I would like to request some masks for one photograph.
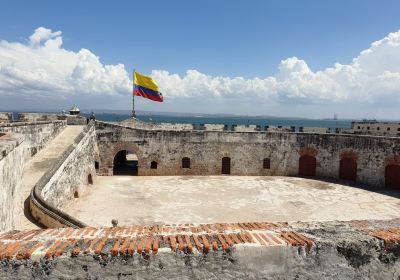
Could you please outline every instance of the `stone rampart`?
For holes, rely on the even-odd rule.
[[[48,122],[50,121],[65,120],[65,118],[63,115],[55,113],[27,113],[23,112],[25,113],[18,113],[17,118],[18,121],[23,122],[35,122],[44,121]]]
[[[0,123],[9,123],[13,121],[13,117],[12,113],[8,112],[0,112]]]
[[[93,184],[95,173],[96,144],[94,123],[90,123],[80,135],[76,138],[74,142],[62,155],[53,168],[42,177],[32,190],[30,206],[33,217],[40,223],[47,227],[62,227],[66,226],[79,227],[85,226],[85,224],[75,219],[61,210],[73,199],[78,197],[85,191],[88,186]]]
[[[200,130],[217,131],[223,131],[228,130],[228,126],[224,124],[200,124]]]
[[[265,131],[270,132],[295,132],[295,128],[294,126],[288,127],[290,126],[265,126]]]
[[[246,132],[261,131],[261,126],[259,125],[232,125],[233,131],[240,132]]]
[[[310,223],[258,223],[162,225],[140,225],[109,228],[87,228],[77,229],[69,228],[20,232],[11,231],[0,236],[0,278],[11,279],[133,279],[284,279],[398,279],[400,275],[400,225],[398,219],[389,221],[365,221]]]
[[[0,194],[0,232],[14,228],[16,217],[18,214],[16,205],[21,205],[22,200],[21,187],[21,180],[24,163],[22,159],[24,152],[24,137],[21,135],[9,133],[0,133]]]
[[[179,131],[186,130],[193,130],[194,128],[193,124],[173,123],[158,123],[144,122],[137,119],[128,119],[118,123],[121,124],[121,125],[139,129],[154,130],[175,130]]]
[[[317,133],[321,134],[326,133],[331,133],[330,128],[314,127],[299,127],[299,132],[312,133]]]
[[[119,151],[126,150],[138,156],[139,175],[220,175],[222,170],[221,161],[224,157],[230,158],[230,175],[268,175],[299,176],[300,156],[309,155],[315,158],[315,175],[320,178],[339,179],[339,163],[343,157],[353,158],[356,162],[356,182],[372,186],[385,186],[385,168],[388,161],[395,159],[400,155],[400,138],[392,138],[335,134],[246,132],[190,131],[143,130],[107,123],[97,122],[97,136],[100,158],[100,174],[107,175],[113,175],[113,159]],[[182,168],[182,160],[185,156],[190,159],[190,168]],[[268,159],[268,166],[263,165],[264,159]],[[156,168],[152,168],[152,162],[157,162]]]
[[[24,136],[24,143],[25,149],[24,156],[20,159],[24,162],[33,156],[39,151],[46,146],[46,144],[58,134],[66,125],[66,121],[62,121],[50,121],[34,122],[30,123],[22,122],[0,124],[0,132],[9,132],[16,133],[20,134]]]

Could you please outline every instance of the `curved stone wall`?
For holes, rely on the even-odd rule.
[[[231,158],[230,175],[268,175],[299,176],[299,157],[304,154],[309,154],[315,158],[315,175],[320,178],[339,179],[340,161],[344,155],[356,157],[357,167],[356,182],[372,186],[385,186],[385,169],[387,160],[400,154],[400,138],[394,138],[370,136],[331,134],[263,132],[188,131],[148,130],[140,129],[102,122],[96,122],[97,141],[100,157],[100,166],[99,173],[103,175],[113,175],[113,158],[120,150],[127,150],[138,156],[139,175],[221,175],[221,161],[223,157]],[[182,168],[182,160],[185,156],[191,160],[190,168]],[[263,163],[264,159],[269,159],[270,164],[269,168],[264,168]],[[151,161],[157,162],[157,169],[151,169]]]
[[[90,123],[80,135],[76,138],[74,142],[63,154],[53,168],[42,177],[32,190],[30,199],[30,207],[32,215],[39,223],[49,228],[58,227],[82,227],[86,226],[84,223],[70,216],[66,213],[62,211],[63,207],[71,201],[75,197],[86,190],[87,186],[93,183],[93,178],[95,175],[95,163],[96,153],[95,128],[93,123]]]
[[[25,161],[36,154],[38,152],[45,147],[47,143],[55,137],[58,133],[64,129],[66,125],[66,121],[59,120],[57,121],[50,121],[26,122],[22,122],[6,123],[0,124],[0,132],[9,132],[16,133],[20,134],[24,136],[25,148],[24,157],[20,160]]]

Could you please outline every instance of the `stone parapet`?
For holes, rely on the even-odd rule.
[[[9,123],[13,121],[13,114],[10,112],[0,112],[0,124],[3,123]]]
[[[116,278],[121,276],[141,278],[154,278],[185,279],[194,278],[207,279],[213,277],[221,278],[314,279],[396,279],[400,276],[399,253],[400,243],[398,219],[390,221],[365,221],[279,224],[274,223],[195,224],[175,225],[140,225],[109,228],[96,228],[90,227],[78,229],[69,228],[42,230],[33,230],[24,232],[12,231],[0,235],[0,257],[2,265],[0,269],[0,277],[12,277],[20,279],[29,279],[33,277],[51,279],[63,277],[78,278],[84,276],[88,278]]]
[[[92,179],[95,173],[94,165],[95,159],[95,130],[94,123],[91,122],[60,157],[56,164],[42,177],[32,190],[30,197],[30,210],[32,215],[38,223],[50,228],[67,226],[77,228],[86,226],[84,223],[70,216],[66,213],[62,211],[63,206],[73,197],[74,193],[84,192],[87,185],[93,183],[88,181],[88,176]],[[67,169],[71,171],[68,174],[63,171]]]
[[[24,139],[23,135],[8,132],[4,133],[0,133],[0,209],[0,231],[8,230],[15,227],[16,218],[21,210],[15,205],[20,205],[23,199],[21,192],[21,180],[24,164],[23,158],[24,150]]]

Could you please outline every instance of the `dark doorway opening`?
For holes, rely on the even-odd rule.
[[[93,183],[93,179],[91,174],[89,174],[87,178],[87,181],[89,185],[92,185]]]
[[[266,169],[270,169],[270,159],[268,158],[264,158],[263,163],[263,168]]]
[[[299,158],[299,176],[304,177],[312,177],[316,175],[316,159],[314,156],[308,155],[304,155]]]
[[[342,158],[340,161],[339,174],[339,178],[342,179],[352,181],[356,181],[357,171],[357,161],[351,158]]]
[[[126,175],[137,176],[138,174],[138,159],[136,155],[126,150],[122,150],[117,153],[114,158],[113,171],[113,175]]]
[[[397,165],[394,164],[386,166],[385,171],[385,186],[389,188],[393,188],[400,189],[400,165]]]
[[[223,157],[222,160],[222,174],[230,174],[231,170],[230,171],[231,167],[231,159],[228,157]]]
[[[186,157],[182,158],[182,168],[190,168],[190,158]]]

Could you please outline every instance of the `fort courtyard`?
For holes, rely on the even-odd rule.
[[[77,279],[122,279],[120,275],[148,279],[192,278],[255,279],[302,279],[324,279],[326,274],[340,276],[336,279],[391,279],[400,277],[398,262],[400,241],[400,137],[367,134],[306,130],[267,127],[264,131],[253,125],[234,125],[231,130],[222,125],[205,124],[199,128],[188,124],[148,123],[134,118],[121,122],[103,122],[78,116],[80,111],[73,109],[71,114],[19,113],[17,121],[5,112],[0,135],[0,184],[3,188],[0,213],[0,260],[3,265],[0,278]]]
[[[74,217],[92,226],[111,226],[111,219],[117,219],[120,226],[127,226],[139,224],[179,224],[224,223],[245,222],[249,221],[260,222],[266,221],[275,222],[294,222],[299,221],[308,222],[337,220],[339,212],[341,221],[373,219],[391,219],[400,217],[400,202],[398,192],[388,190],[370,191],[343,183],[332,183],[319,180],[292,177],[238,176],[98,176],[96,180],[83,195],[73,201],[65,211]]]

